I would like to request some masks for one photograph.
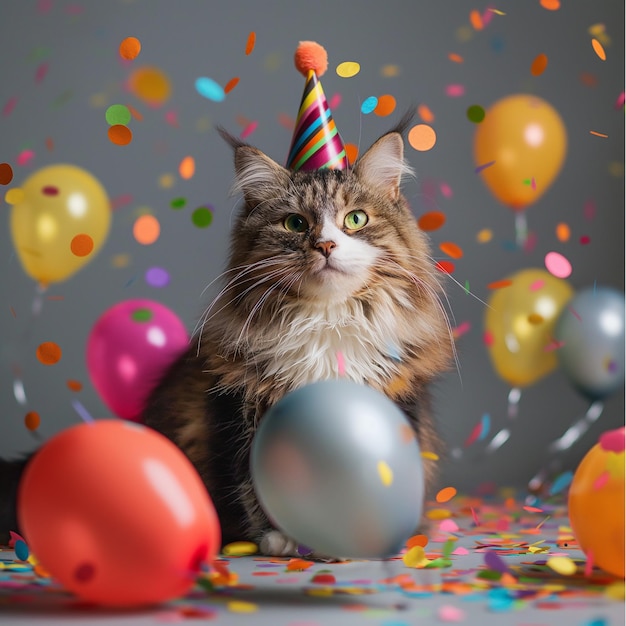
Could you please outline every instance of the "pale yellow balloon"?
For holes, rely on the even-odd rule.
[[[74,165],[57,164],[42,168],[31,175],[22,185],[23,196],[20,201],[12,206],[10,218],[11,235],[19,259],[25,271],[43,285],[64,280],[84,266],[100,249],[107,237],[111,219],[110,202],[106,191],[100,182],[87,171]],[[89,253],[72,246],[72,242],[78,235],[91,239],[93,246]]]
[[[550,373],[558,365],[553,336],[554,325],[563,308],[574,295],[574,290],[565,280],[558,278],[541,269],[524,269],[505,279],[512,281],[510,285],[496,290],[488,300],[485,318],[486,342],[493,366],[500,377],[514,387],[523,387],[533,383]]]
[[[552,184],[562,168],[567,148],[567,132],[560,115],[549,103],[534,95],[512,95],[499,100],[488,109],[482,122],[477,125],[474,143],[474,158],[476,166],[482,168],[479,174],[497,200],[514,211],[521,211],[538,200]]]

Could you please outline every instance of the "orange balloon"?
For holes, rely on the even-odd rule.
[[[603,447],[602,438],[585,456],[576,470],[569,491],[569,513],[572,530],[581,548],[594,564],[613,575],[625,578],[625,526],[624,435],[626,429],[622,428],[604,434],[621,444],[608,450]]]
[[[493,163],[481,170],[480,175],[497,200],[515,211],[521,211],[538,200],[551,185],[559,173],[565,158],[567,146],[567,133],[561,117],[551,105],[537,96],[529,95],[512,95],[499,100],[486,111],[485,118],[477,127],[474,143],[474,159],[478,167]]]
[[[77,425],[61,432],[45,443],[28,465],[19,487],[18,498],[18,516],[21,528],[32,552],[48,572],[68,589],[87,601],[107,606],[124,607],[148,605],[178,597],[186,593],[193,585],[201,564],[213,560],[220,546],[221,536],[217,515],[201,479],[184,453],[165,437],[147,427],[121,420],[99,420],[94,423]]]

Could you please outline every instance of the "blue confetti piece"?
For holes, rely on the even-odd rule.
[[[549,495],[555,495],[563,490],[570,485],[573,478],[573,471],[566,471],[559,475],[555,480],[551,486],[549,490]]]
[[[477,441],[481,441],[485,439],[490,430],[490,414],[484,414],[481,419],[481,431]]]
[[[592,619],[587,622],[585,622],[584,626],[608,626],[608,622],[605,618],[599,617],[601,618],[596,618]]]
[[[374,111],[378,103],[378,98],[374,96],[370,96],[364,100],[361,106],[361,113],[368,114]]]
[[[201,77],[195,80],[195,88],[200,95],[210,100],[218,102],[225,100],[225,93],[223,88],[216,82],[212,79],[207,77]]]
[[[513,607],[514,599],[507,590],[497,588],[489,591],[488,594],[488,606],[490,610],[500,612],[510,611]]]
[[[27,561],[29,556],[29,549],[26,543],[22,540],[17,540],[14,546],[14,550],[17,558],[22,561]]]

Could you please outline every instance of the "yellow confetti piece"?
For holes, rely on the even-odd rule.
[[[425,560],[425,552],[423,546],[416,545],[411,548],[403,555],[402,559],[405,566],[413,568],[417,567],[421,563]]]
[[[421,457],[424,459],[430,460],[437,461],[439,460],[439,456],[435,453],[434,452],[424,451],[425,452],[421,452]]]
[[[175,184],[175,178],[171,173],[167,173],[160,176],[158,182],[159,187],[163,189],[169,189]]]
[[[591,42],[593,49],[597,56],[603,61],[605,61],[607,57],[604,48],[598,39],[594,38],[593,37]]]
[[[622,602],[626,599],[625,588],[625,582],[616,581],[608,585],[605,590],[605,596],[613,600]]]
[[[506,13],[500,10],[492,8],[489,8],[488,10],[500,16],[502,16],[506,15]]]
[[[393,481],[393,471],[385,461],[379,461],[377,465],[378,474],[384,486],[390,486]]]
[[[255,543],[251,542],[243,541],[238,542],[233,542],[226,545],[222,548],[222,553],[227,556],[245,556],[255,554],[258,552],[258,547]]]
[[[311,596],[318,597],[329,597],[335,594],[333,588],[326,587],[315,588],[307,589],[306,594]]]
[[[479,243],[485,243],[489,242],[492,238],[493,236],[493,232],[489,229],[481,229],[483,230],[479,231],[476,238]]]
[[[449,518],[453,515],[448,509],[436,508],[437,509],[432,509],[426,512],[426,518],[433,520],[441,520]]]
[[[258,605],[254,603],[245,601],[238,600],[234,600],[227,603],[227,609],[234,613],[252,613],[258,611]]]
[[[357,62],[347,61],[339,64],[336,69],[336,73],[343,78],[349,78],[354,76],[358,74],[360,70],[360,64]]]
[[[576,564],[571,558],[563,556],[555,556],[549,558],[546,563],[546,565],[559,574],[566,576],[569,576],[575,574],[577,570]]]
[[[529,546],[528,551],[529,553],[533,554],[546,553],[549,551],[549,547]]]
[[[394,77],[400,75],[400,70],[399,66],[392,64],[384,65],[381,71],[382,76],[387,77]]]

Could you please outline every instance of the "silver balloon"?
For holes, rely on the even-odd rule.
[[[561,369],[575,388],[592,400],[602,399],[619,388],[624,383],[625,361],[625,301],[623,293],[608,287],[598,287],[583,289],[575,295],[564,308],[556,322],[554,333],[556,340],[563,345],[556,351]]]
[[[356,558],[383,558],[398,553],[407,539],[415,532],[421,518],[424,490],[422,459],[417,441],[405,415],[390,399],[372,388],[342,379],[314,383],[289,393],[265,414],[253,441],[251,457],[251,473],[258,499],[271,521],[289,537],[319,553],[335,557]]]

